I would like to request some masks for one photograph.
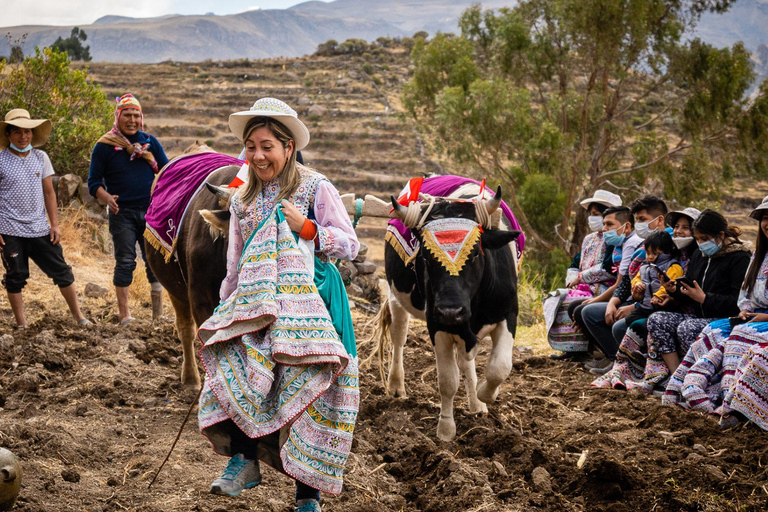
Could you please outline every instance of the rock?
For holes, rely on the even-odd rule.
[[[34,371],[27,371],[11,382],[10,387],[11,391],[38,392],[41,379],[38,373]]]
[[[348,295],[358,297],[362,297],[364,292],[362,288],[356,284],[352,283],[346,288]]]
[[[708,455],[708,451],[706,447],[701,444],[694,444],[692,448],[695,452],[699,453],[704,456]]]
[[[70,203],[74,199],[76,199],[81,185],[83,184],[83,180],[79,176],[72,174],[68,174],[61,177],[58,184],[58,198],[59,204],[66,205]]]
[[[354,264],[345,260],[338,269],[344,283],[349,283],[353,281],[358,274],[358,271]]]
[[[303,95],[297,100],[297,104],[303,106],[312,104],[311,103],[311,101],[309,97],[305,95]]]
[[[378,498],[379,503],[380,503],[392,510],[404,510],[406,506],[406,499],[402,496],[395,494],[385,494]]]
[[[706,464],[703,468],[705,473],[711,480],[717,484],[721,484],[727,480],[727,475],[719,468],[713,465]]]
[[[360,79],[360,74],[354,71],[349,71],[348,73],[348,77],[355,80]]]
[[[320,105],[315,104],[310,107],[307,112],[309,116],[315,116],[322,117],[326,115],[328,110]]]
[[[101,209],[98,200],[90,194],[88,187],[86,183],[81,183],[79,190],[79,197],[82,202],[86,207],[95,208]]]
[[[338,79],[337,81],[336,79],[335,85],[338,87],[345,87],[349,85],[351,83],[349,79]]]
[[[79,473],[75,470],[71,468],[66,469],[62,470],[61,475],[64,480],[68,482],[74,483],[78,483],[81,477]]]
[[[85,416],[86,413],[88,409],[86,404],[82,403],[81,403],[76,406],[75,414],[81,417]]]
[[[355,266],[357,269],[359,274],[363,275],[367,275],[375,273],[377,269],[377,264],[370,262],[363,262],[361,263],[356,263]]]
[[[290,79],[293,80],[299,80],[300,78],[296,73],[289,71],[287,72],[285,72],[285,76]]]
[[[492,464],[494,469],[499,476],[504,477],[508,477],[508,474],[504,467],[500,462],[496,461],[492,461]]]
[[[357,256],[353,261],[356,263],[364,262],[366,259],[368,250],[368,246],[366,244],[362,243],[361,243]]]
[[[5,335],[0,336],[0,352],[4,354],[9,353],[12,349],[14,345],[14,339],[12,335],[8,334],[3,334]]]
[[[704,458],[701,454],[694,452],[690,452],[686,458],[686,460],[694,462],[698,462],[699,461],[704,460]]]
[[[551,479],[550,475],[546,469],[540,466],[535,468],[532,472],[532,479],[533,487],[539,492],[544,494],[548,494],[552,493],[552,486]]]
[[[84,296],[91,298],[102,298],[108,296],[108,290],[105,288],[90,282],[85,285],[84,291]]]

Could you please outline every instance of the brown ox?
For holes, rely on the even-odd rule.
[[[233,179],[239,170],[239,166],[225,166],[213,171],[206,180],[207,185],[191,200],[179,233],[174,256],[167,263],[161,252],[145,242],[148,262],[154,274],[169,294],[175,313],[175,324],[179,338],[182,344],[183,358],[181,373],[181,384],[199,387],[200,381],[194,349],[196,327],[208,319],[219,302],[219,287],[226,274],[226,268],[229,192],[226,187]],[[187,149],[184,153],[212,151],[208,146],[198,145]]]

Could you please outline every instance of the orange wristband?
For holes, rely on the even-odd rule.
[[[306,240],[312,240],[316,237],[317,233],[317,227],[315,223],[308,219],[306,219],[299,234],[300,237]]]

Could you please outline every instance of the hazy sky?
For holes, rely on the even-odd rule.
[[[237,13],[254,8],[267,9],[283,9],[302,2],[305,0],[132,0],[128,3],[111,0],[0,0],[0,26],[5,27],[21,25],[86,25],[105,15],[122,15],[132,17],[151,17],[169,14],[204,14],[210,12],[220,15]]]

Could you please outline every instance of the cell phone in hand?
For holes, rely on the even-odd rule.
[[[661,278],[664,282],[670,281],[670,279],[666,273],[659,267],[653,263],[649,263],[649,267],[657,272]]]
[[[736,317],[730,317],[728,318],[731,328],[735,327],[737,325],[748,322],[748,319],[743,319],[738,316],[734,316]]]
[[[695,287],[693,280],[685,276],[683,276],[676,279],[676,283],[679,284],[684,284],[686,287],[693,288]]]

